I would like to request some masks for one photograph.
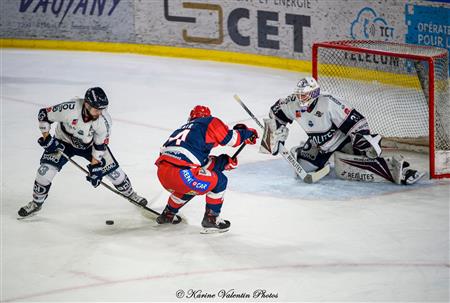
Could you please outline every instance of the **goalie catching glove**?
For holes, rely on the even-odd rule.
[[[280,144],[284,144],[287,139],[289,133],[289,129],[284,125],[280,125],[277,129],[277,122],[273,119],[264,119],[264,131],[261,143],[260,152],[265,153],[270,153],[273,155],[277,155],[279,151]]]

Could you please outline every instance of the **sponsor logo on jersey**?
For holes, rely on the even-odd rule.
[[[328,98],[336,104],[340,106],[342,106],[342,104],[339,100],[334,97],[330,95],[326,95],[324,96]]]
[[[323,145],[326,142],[330,140],[333,136],[337,129],[334,125],[327,131],[328,132],[317,134],[308,134],[308,135],[315,144],[319,146]]]
[[[194,177],[192,171],[188,170],[180,170],[180,176],[183,182],[190,188],[195,191],[200,192],[198,191],[203,192],[209,189],[210,183],[210,182],[203,181],[198,179]]]
[[[309,127],[313,127],[314,125],[315,124],[311,121],[308,121],[308,125]]]
[[[42,155],[42,160],[44,160],[55,163],[58,163],[60,159],[60,155],[55,153],[51,154],[44,153],[43,157]]]
[[[315,116],[320,117],[322,117],[323,113],[319,111],[318,110],[315,114]]]
[[[113,162],[105,166],[104,167],[102,170],[103,173],[105,174],[109,174],[109,172],[117,168],[118,166],[116,162]]]
[[[55,112],[60,112],[64,110],[71,110],[75,109],[75,102],[65,102],[67,103],[63,103],[53,106],[52,111]]]
[[[71,125],[76,126],[78,122],[78,119],[73,119],[71,123]]]
[[[350,112],[350,109],[346,107],[344,108],[344,112],[347,116]]]

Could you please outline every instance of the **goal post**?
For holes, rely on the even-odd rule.
[[[367,119],[372,132],[381,134],[390,147],[429,152],[429,169],[431,178],[450,178],[450,101],[448,63],[448,51],[442,48],[369,40],[347,40],[314,43],[312,50],[313,76],[319,82],[323,93],[329,93],[345,100],[363,114]]]

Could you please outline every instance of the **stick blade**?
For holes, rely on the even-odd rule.
[[[323,178],[329,174],[330,170],[330,166],[328,163],[327,165],[318,171],[312,173],[308,173],[305,177],[303,181],[308,184],[310,184],[315,183]]]

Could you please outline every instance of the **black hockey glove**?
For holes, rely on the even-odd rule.
[[[226,170],[230,170],[234,169],[238,166],[238,162],[237,158],[235,159],[231,158],[229,155],[225,154],[220,154],[222,155],[217,156],[215,161],[215,165],[214,168],[220,171]]]
[[[64,149],[64,145],[57,139],[49,134],[44,140],[44,137],[40,137],[38,140],[38,144],[44,148],[47,153],[54,153],[60,149]]]
[[[98,187],[100,184],[103,177],[103,167],[104,167],[106,163],[105,159],[102,158],[101,162],[98,163],[93,165],[91,164],[87,165],[88,170],[90,175],[86,176],[86,180],[91,183],[94,188]]]

